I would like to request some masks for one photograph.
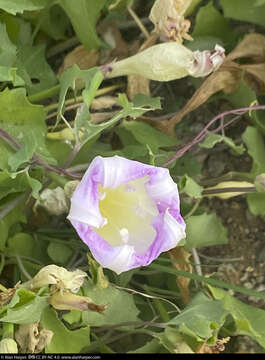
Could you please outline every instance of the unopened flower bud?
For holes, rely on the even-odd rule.
[[[224,59],[224,50],[221,46],[216,45],[214,50],[211,51],[207,50],[202,52],[198,51],[193,52],[178,42],[170,42],[166,43],[155,45],[135,55],[111,64],[105,65],[100,68],[106,77],[114,77],[128,75],[139,75],[151,80],[162,81],[169,81],[178,79],[190,75],[194,77],[203,77],[216,70],[222,63]]]
[[[0,341],[0,354],[17,353],[18,353],[18,349],[17,344],[13,339],[9,338],[5,338]]]
[[[55,309],[60,310],[71,310],[86,311],[90,310],[91,311],[95,311],[102,314],[105,310],[106,309],[106,305],[98,305],[92,302],[90,298],[73,294],[71,292],[67,292],[63,294],[59,292],[54,293],[49,299],[49,302]]]
[[[222,182],[218,184],[215,186],[205,189],[204,194],[204,195],[209,196],[215,196],[220,198],[221,199],[226,199],[247,193],[252,190],[255,189],[252,183],[247,182],[243,181],[225,181],[227,182]],[[235,190],[233,192],[233,189],[237,189]]]
[[[40,197],[41,201],[37,204],[45,208],[47,212],[51,215],[55,215],[58,216],[67,213],[69,210],[69,202],[65,195],[64,190],[60,187],[58,187],[54,189],[46,189],[41,193]]]

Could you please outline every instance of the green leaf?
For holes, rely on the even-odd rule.
[[[200,198],[203,190],[203,187],[202,187],[195,182],[192,178],[187,175],[186,175],[181,179],[180,184],[180,191],[183,192],[184,192],[191,197],[198,198]]]
[[[207,341],[208,344],[213,345],[215,344],[219,330],[223,325],[228,314],[228,311],[222,307],[222,301],[218,300],[212,300],[207,298],[204,294],[200,293],[194,297],[190,304],[178,315],[169,321],[169,325],[178,326],[179,331],[184,334],[194,337],[198,342]]]
[[[48,5],[51,0],[4,0],[0,0],[0,9],[12,14],[15,15],[18,13],[22,13],[25,11],[33,11],[41,9]]]
[[[29,133],[25,134],[24,137],[24,146],[22,147],[14,154],[8,159],[8,165],[9,165],[12,172],[15,172],[21,164],[28,162],[32,157],[37,148],[37,144],[36,140],[32,135],[30,131]]]
[[[42,312],[49,305],[45,296],[39,296],[32,292],[24,288],[21,288],[16,291],[16,299],[14,297],[7,308],[6,315],[0,318],[1,322],[10,322],[16,324],[23,324],[32,323],[40,320]]]
[[[150,110],[161,109],[160,99],[159,97],[155,98],[142,94],[137,94],[134,98],[132,102],[129,102],[127,98],[126,94],[122,93],[124,94],[119,94],[118,101],[117,101],[123,108],[123,116],[124,118],[128,116],[129,116],[135,119],[140,116],[146,112]]]
[[[249,126],[248,126],[244,133],[243,132],[242,138],[245,143],[247,146],[248,150],[248,154],[252,157],[253,161],[253,165],[251,171],[254,176],[265,172],[265,147],[263,138],[260,132],[256,128]]]
[[[32,190],[32,195],[35,199],[39,199],[39,193],[42,188],[42,183],[38,180],[32,177],[27,173],[27,179],[30,186]]]
[[[0,47],[0,82],[8,81],[12,82],[14,86],[19,86],[24,85],[24,81],[21,77],[17,75],[17,69],[14,65],[17,57],[17,49],[15,45],[11,42],[7,33],[6,26],[0,22],[0,36],[1,40]]]
[[[246,107],[250,106],[253,101],[256,100],[256,94],[246,83],[242,78],[236,89],[231,93],[222,95],[222,97],[229,101],[236,108]]]
[[[69,259],[72,254],[72,249],[65,245],[57,243],[50,243],[47,249],[48,254],[52,261],[56,263],[65,264]]]
[[[24,192],[28,187],[27,179],[25,173],[18,174],[16,177],[10,176],[12,175],[5,170],[1,172],[0,173],[0,200],[6,196],[12,193],[15,193]]]
[[[234,19],[245,21],[256,24],[260,25],[265,26],[265,7],[263,6],[254,6],[253,1],[254,0],[220,0],[220,3],[222,7],[224,12],[224,16],[227,17]]]
[[[245,304],[234,297],[222,289],[218,289],[208,285],[209,288],[214,298],[222,302],[222,307],[228,311],[234,319],[236,326],[236,335],[246,335],[250,336],[254,339],[265,349],[265,329],[264,325],[265,321],[265,311],[261,309]]]
[[[185,353],[185,354],[194,352],[192,350],[185,341],[184,338],[183,334],[180,333],[177,329],[169,327],[167,327],[163,333],[157,334],[160,339],[161,344],[171,353],[181,353],[181,354]]]
[[[96,0],[98,1],[90,0],[59,0],[58,2],[62,7],[69,17],[76,33],[79,39],[82,43],[88,50],[96,48],[103,47],[104,43],[98,38],[95,27],[97,22],[98,17],[101,10],[105,4],[107,0]]]
[[[72,331],[68,330],[64,325],[58,318],[57,313],[51,308],[47,307],[42,314],[41,322],[41,326],[46,329],[53,331],[53,336],[50,344],[46,346],[45,351],[47,353],[77,353],[81,352],[82,348],[86,347],[90,345],[90,330],[89,326]]]
[[[186,221],[187,228],[186,229],[187,238],[186,236],[186,245],[189,249],[194,247],[197,248],[205,246],[224,244],[228,243],[227,234],[227,229],[223,226],[221,222],[217,217],[215,213],[208,214],[204,213],[204,214],[196,216],[190,216]]]
[[[205,138],[203,142],[199,144],[200,147],[210,149],[208,148],[213,148],[216,144],[222,142],[222,141],[228,145],[230,147],[237,153],[241,155],[245,150],[243,144],[237,146],[231,138],[217,134],[210,134]]]
[[[145,123],[139,122],[128,121],[124,121],[122,125],[125,129],[129,131],[134,136],[138,143],[149,146],[154,153],[158,152],[159,148],[164,147],[177,145],[178,141],[176,138],[169,136],[155,129],[151,126]]]
[[[202,6],[199,10],[196,17],[195,26],[192,35],[195,39],[199,36],[209,36],[221,39],[227,48],[227,44],[231,43],[231,41],[235,40],[236,32],[232,31],[229,25],[228,20],[224,18],[218,10],[214,7],[212,2],[209,2],[206,6]]]
[[[133,353],[148,354],[153,353],[157,354],[161,352],[161,345],[157,339],[154,339],[148,342],[144,345],[135,350],[127,352],[129,353]]]
[[[56,76],[47,62],[45,58],[45,45],[41,44],[36,46],[25,45],[18,47],[18,51],[17,60],[15,64],[18,68],[18,74],[25,80],[27,89],[29,95],[39,92],[55,85],[57,81]],[[33,84],[31,81],[32,79],[34,82]]]
[[[51,37],[55,40],[62,40],[66,38],[66,31],[70,24],[70,22],[63,9],[57,5],[53,5],[55,6],[48,7],[35,14],[30,15],[35,15],[35,19],[34,19],[36,24],[40,24],[40,29]]]
[[[0,106],[1,110],[0,119],[0,127],[24,146],[30,149],[32,149],[31,145],[27,143],[34,138],[36,145],[37,143],[36,153],[47,161],[54,163],[54,159],[50,156],[45,144],[46,130],[47,132],[45,121],[45,111],[43,106],[33,105],[29,103],[26,97],[25,89],[20,88],[11,90],[7,89],[0,93]],[[0,162],[0,168],[7,168],[9,157],[12,153],[11,149],[6,146],[3,142],[3,140],[0,140],[0,149],[1,153]],[[24,159],[19,155],[19,159],[21,163],[28,160],[28,152],[26,151],[23,153],[26,155]],[[16,162],[17,167],[19,162]]]
[[[14,63],[16,59],[16,47],[10,40],[7,33],[5,24],[0,23],[0,35],[1,39],[0,48],[0,65],[3,66],[8,66],[8,67]]]
[[[99,314],[95,312],[83,312],[82,315],[83,322],[92,326],[100,326],[110,324],[115,324],[123,322],[137,321],[139,311],[134,303],[133,296],[123,291],[117,289],[111,286],[102,289],[92,285],[87,282],[83,287],[84,295],[92,299],[92,301],[98,304],[106,304],[107,307],[103,315]]]
[[[60,81],[61,87],[59,100],[57,122],[60,120],[63,115],[63,110],[65,99],[67,92],[70,88],[76,93],[75,83],[78,78],[84,80],[85,84],[85,87],[82,93],[83,98],[86,105],[89,108],[97,90],[101,83],[103,79],[103,75],[98,68],[93,68],[86,70],[82,70],[75,64],[74,66],[68,69],[61,74]]]
[[[171,170],[171,174],[177,176],[183,176],[187,174],[191,177],[195,176],[201,173],[201,169],[202,167],[200,163],[198,162],[194,156],[186,153],[180,158],[176,160],[176,163],[173,169]]]
[[[26,233],[18,233],[12,237],[8,239],[8,252],[12,255],[14,256],[16,254],[20,256],[32,257],[34,246],[36,245],[34,240],[31,235],[30,235]]]
[[[248,194],[247,197],[247,201],[249,209],[253,215],[257,216],[258,215],[265,215],[265,194],[261,193],[254,193],[252,194]]]

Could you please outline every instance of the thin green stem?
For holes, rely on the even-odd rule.
[[[249,289],[219,280],[202,276],[184,271],[182,271],[165,266],[156,264],[151,264],[150,267],[161,271],[164,272],[185,277],[215,286],[227,289],[231,289],[237,292],[249,295],[256,296],[254,297],[265,299],[265,294],[254,290]]]
[[[49,178],[53,181],[58,185],[62,187],[66,186],[65,185],[69,180],[62,176],[54,172],[50,171],[48,173]]]
[[[43,100],[54,96],[58,94],[60,90],[60,84],[58,84],[48,89],[42,91],[38,93],[28,96],[28,100],[32,103],[36,103]]]
[[[184,216],[184,219],[186,219],[193,215],[199,206],[202,199],[203,198],[198,198],[200,199],[197,199],[194,205],[190,211]]]

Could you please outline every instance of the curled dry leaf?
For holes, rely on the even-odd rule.
[[[15,294],[18,287],[20,283],[20,282],[16,284],[14,288],[10,288],[0,293],[0,307],[1,307],[8,304],[11,300]]]
[[[168,252],[171,259],[174,267],[178,270],[189,272],[191,273],[192,271],[192,267],[189,262],[189,257],[190,259],[191,254],[188,252],[182,247],[176,247]],[[189,289],[190,279],[182,276],[178,276],[176,280],[182,297],[184,303],[186,304],[190,302],[190,293]]]
[[[230,337],[225,337],[227,338],[217,339],[217,340],[215,345],[211,346],[210,346],[205,343],[204,343],[197,348],[196,353],[204,353],[217,354],[225,350],[225,344],[229,342],[230,341]]]
[[[181,121],[183,117],[204,103],[214,94],[219,91],[221,91],[228,94],[234,92],[243,77],[247,84],[257,93],[264,92],[265,88],[265,36],[260,34],[247,34],[244,38],[228,56],[218,70],[210,75],[195,92],[191,99],[186,104],[168,123],[168,132],[172,133],[176,124]],[[239,64],[234,61],[241,58],[248,59],[248,63]]]
[[[74,50],[67,54],[64,60],[63,64],[60,68],[58,72],[59,77],[62,73],[62,72],[76,64],[78,65],[80,69],[88,69],[93,67],[97,65],[99,58],[99,51],[94,49],[89,51],[82,45],[78,45]]]
[[[22,353],[39,353],[50,343],[53,336],[53,332],[49,330],[45,329],[39,329],[39,321],[31,324],[21,324],[15,334],[15,338],[20,347]]]
[[[192,37],[188,33],[190,26],[190,21],[184,18],[184,14],[187,9],[193,0],[156,0],[151,10],[149,17],[151,21],[155,27],[154,31],[158,34],[162,40],[167,41],[176,41],[182,43],[184,39],[188,40],[192,40]]]

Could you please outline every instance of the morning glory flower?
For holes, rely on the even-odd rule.
[[[142,266],[147,266],[162,253],[175,247],[185,236],[185,223],[181,216],[179,206],[179,196],[177,186],[170,176],[168,169],[153,166],[116,156],[105,158],[98,156],[93,160],[76,189],[71,199],[71,206],[68,218],[83,241],[89,248],[94,257],[101,265],[114,271],[118,274],[131,269]]]

